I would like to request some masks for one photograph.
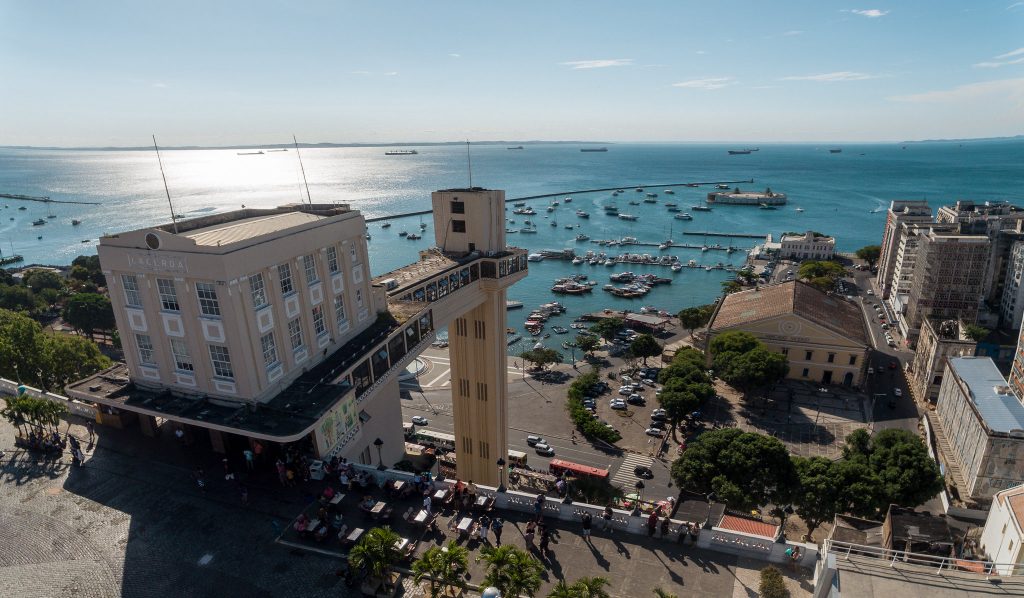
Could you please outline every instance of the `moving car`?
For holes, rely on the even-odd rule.
[[[417,415],[411,418],[412,423],[416,425],[425,426],[429,424],[429,420],[425,417]]]
[[[650,467],[638,465],[634,469],[634,474],[638,477],[645,479],[652,479],[654,476],[652,469]]]
[[[534,435],[528,435],[526,441],[529,446],[535,446],[539,444],[543,444],[547,442],[541,437]]]
[[[536,444],[534,448],[538,454],[545,456],[553,456],[555,453],[554,449],[547,444],[543,442]]]

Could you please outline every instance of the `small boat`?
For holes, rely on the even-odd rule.
[[[81,221],[76,219],[73,219],[71,223],[72,223],[73,226],[77,226],[81,224]]]
[[[519,208],[519,207],[523,207],[526,205],[525,202],[520,201],[518,202],[513,203],[513,206]]]
[[[552,221],[548,224],[553,227],[557,227],[558,226],[557,221]]]
[[[583,242],[589,240],[590,238],[589,236],[582,233],[581,233],[577,235],[576,234],[575,241],[579,242]]]
[[[564,228],[570,230],[575,229],[576,227],[576,226],[569,224],[571,225],[564,225]]]
[[[646,196],[648,198],[657,198],[658,196],[658,194],[654,193],[647,193]]]
[[[603,148],[581,148],[580,151],[583,152],[608,152],[607,148],[601,147]]]
[[[385,151],[385,155],[390,156],[415,155],[419,154],[417,150],[389,150]]]
[[[635,201],[631,201],[630,200],[629,205],[638,206],[640,205],[640,202]]]
[[[539,262],[545,260],[545,255],[537,253],[533,253],[528,255],[527,260],[533,262]]]
[[[692,216],[688,213],[678,213],[674,215],[675,220],[676,219],[683,220],[692,220]]]
[[[767,204],[766,203],[762,203],[759,207],[759,209],[764,210],[777,210],[776,206]]]
[[[44,225],[46,224],[46,220],[41,218],[34,221],[33,221],[32,225],[35,226],[39,226]]]
[[[264,151],[257,151],[255,152],[239,152],[236,154],[242,156],[247,155],[264,155]]]
[[[624,189],[616,189],[615,193],[623,193],[625,192]]]
[[[708,206],[698,205],[693,205],[695,206],[691,206],[691,210],[696,211],[704,212],[708,212],[712,211],[712,208]]]
[[[408,234],[408,232],[404,230],[399,233],[400,238],[401,237],[406,237]]]
[[[687,183],[686,186],[691,188],[695,188],[699,187],[699,184],[697,183]]]
[[[843,150],[840,148],[832,148],[834,149],[829,149],[829,153],[832,154],[837,154],[842,152]]]
[[[676,203],[666,202],[664,205],[664,206],[669,208],[674,207],[678,206],[677,205]]]
[[[524,147],[520,145],[521,146],[507,147],[508,150],[523,150],[524,148]]]
[[[681,263],[677,262],[671,265],[671,270],[674,272],[678,272],[682,270],[683,269],[683,265]]]
[[[555,209],[555,207],[549,205],[546,209],[547,212],[553,212]]]
[[[92,240],[88,239],[85,239],[80,242],[82,243],[88,243]]]
[[[537,230],[534,228],[523,227],[525,228],[521,228],[519,232],[525,234],[536,234]]]
[[[566,203],[570,203],[572,202],[572,198],[571,197],[567,197],[562,200]]]
[[[27,209],[25,206],[20,206],[18,209],[18,210],[23,211]]]
[[[799,212],[804,212],[804,209],[800,207],[798,207],[794,209],[796,210],[794,211]]]
[[[637,216],[628,214],[619,214],[618,217],[619,219],[629,221],[635,221],[639,218]]]
[[[524,305],[522,302],[513,300],[506,300],[506,309],[509,310],[521,309]]]
[[[408,234],[406,238],[409,240],[418,240],[422,238],[420,235],[414,233],[412,234]]]
[[[651,204],[655,204],[657,203],[657,199],[649,197],[648,197],[643,200],[645,204],[646,203]]]
[[[391,223],[389,222],[384,222],[381,226],[381,228],[389,228],[391,225]]]
[[[667,210],[668,212],[673,213],[678,212],[681,210],[677,207],[673,206],[674,207],[668,207]]]
[[[745,150],[727,150],[729,155],[746,155],[751,153],[751,150],[747,149],[743,149]]]
[[[582,210],[576,210],[576,215],[581,218],[588,219],[589,217],[589,213]]]
[[[674,194],[674,190],[670,189],[665,189],[663,192],[663,193],[668,194]]]
[[[642,192],[645,190],[641,187],[639,187],[634,190],[637,192]]]
[[[557,334],[564,334],[568,333],[569,329],[559,326],[552,326],[551,331]]]
[[[581,265],[584,261],[583,257],[578,256],[574,258],[573,257],[572,264],[577,265]]]

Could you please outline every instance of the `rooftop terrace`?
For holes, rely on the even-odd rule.
[[[955,357],[948,360],[951,369],[966,385],[970,393],[970,397],[988,427],[995,432],[1024,434],[1024,407],[1008,387],[1005,379],[989,357]]]

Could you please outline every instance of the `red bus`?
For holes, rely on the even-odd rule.
[[[607,479],[609,475],[609,470],[579,464],[559,459],[551,459],[549,466],[549,471],[554,475],[558,476],[564,473],[577,477],[589,477],[602,480]]]

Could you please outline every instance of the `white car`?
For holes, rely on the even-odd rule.
[[[610,408],[614,410],[626,410],[627,408],[626,403],[622,401],[619,401],[611,403]]]
[[[539,443],[534,446],[537,453],[541,455],[548,456],[553,456],[555,453],[554,449],[549,445],[545,443]]]
[[[661,430],[654,428],[647,428],[644,433],[650,436],[657,437],[659,438],[662,437],[663,432]]]
[[[653,388],[656,384],[654,380],[649,378],[646,378],[642,380],[643,384],[648,386]]]
[[[633,393],[633,389],[631,385],[627,385],[621,387],[618,392],[619,395],[627,396]]]
[[[667,411],[663,408],[657,408],[653,410],[652,409],[652,414],[667,414]]]
[[[633,382],[633,378],[628,375],[624,375],[620,377],[620,379],[623,383],[630,384]]]
[[[866,292],[867,295],[871,296],[875,295],[874,294],[873,290],[869,289]]]
[[[412,416],[411,420],[414,425],[425,426],[429,424],[429,420],[423,416],[415,415],[417,416]]]
[[[867,371],[868,375],[872,375],[876,372],[875,371],[873,367],[869,367]]]

